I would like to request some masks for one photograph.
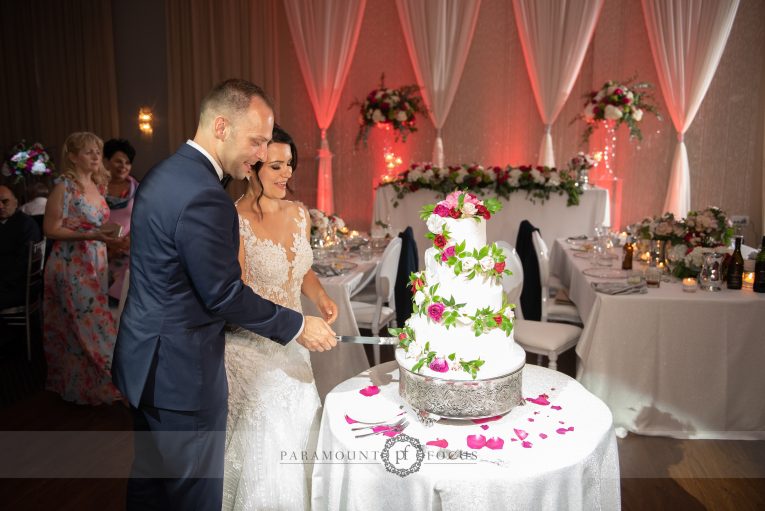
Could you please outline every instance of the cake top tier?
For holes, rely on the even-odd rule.
[[[501,209],[501,203],[495,199],[481,200],[472,193],[457,190],[451,193],[443,200],[435,204],[426,205],[421,212],[421,218],[426,221],[429,230],[433,236],[448,233],[449,238],[455,243],[465,242],[467,249],[480,248],[486,244],[486,229],[485,220],[489,220],[493,214]]]

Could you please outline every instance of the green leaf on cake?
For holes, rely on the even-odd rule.
[[[502,204],[498,199],[494,198],[484,199],[484,205],[488,211],[492,214],[494,214],[502,209]]]
[[[435,208],[435,204],[428,204],[424,206],[423,206],[420,212],[420,219],[424,221],[425,221],[430,217],[433,212]]]
[[[447,357],[450,361],[454,361],[456,357],[456,353],[452,353]]]

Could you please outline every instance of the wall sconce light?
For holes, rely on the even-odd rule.
[[[143,135],[150,137],[153,133],[153,128],[152,124],[153,120],[153,114],[151,109],[147,107],[143,107],[139,110],[138,119],[138,125],[139,129]]]

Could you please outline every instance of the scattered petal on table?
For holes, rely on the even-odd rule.
[[[521,443],[524,448],[531,448],[533,444],[532,443],[528,441],[525,441]]]
[[[486,441],[486,446],[487,448],[495,450],[502,449],[504,444],[504,440],[502,438],[498,437],[492,437]]]
[[[359,393],[367,397],[373,396],[379,393],[379,387],[375,386],[376,385],[371,385],[360,390]]]
[[[547,438],[547,434],[543,433],[541,433],[539,434],[540,438],[545,439]]]
[[[351,418],[347,415],[345,415],[345,419],[348,424],[353,424],[359,422]]]
[[[556,410],[561,410],[562,408],[562,407],[558,405],[554,405],[549,408]]]
[[[448,441],[444,439],[436,439],[438,440],[434,440],[426,442],[426,445],[434,446],[437,447],[444,448],[448,447]]]
[[[383,435],[389,437],[393,437],[401,433],[401,432],[395,429],[391,429],[388,431],[383,432]]]
[[[548,399],[549,396],[546,394],[541,394],[536,398],[526,398],[526,400],[535,404],[545,406],[550,404],[549,400]]]
[[[392,427],[388,425],[378,425],[380,426],[376,426],[372,427],[372,432],[377,433],[392,430]]]
[[[526,431],[519,429],[514,429],[514,431],[517,436],[520,440],[524,440],[527,438],[528,434]]]
[[[483,424],[489,422],[500,420],[502,418],[501,414],[496,416],[479,419],[474,419],[471,421],[475,424]]]
[[[534,418],[529,417],[527,420],[530,422],[534,422]]]
[[[486,445],[486,440],[485,436],[481,435],[467,435],[467,445],[472,449],[480,449]]]
[[[479,427],[484,430],[488,430],[489,428],[489,426],[485,424],[483,424]]]
[[[511,442],[516,442],[519,441],[515,438],[511,438]]]
[[[565,428],[558,428],[556,431],[557,433],[562,435],[570,431],[574,431],[574,427],[572,425],[571,427]]]

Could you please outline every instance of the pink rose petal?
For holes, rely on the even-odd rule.
[[[392,429],[391,430],[383,432],[383,435],[389,437],[393,437],[401,433],[399,431]]]
[[[348,424],[353,424],[359,422],[351,418],[347,415],[345,415],[345,419]]]
[[[533,415],[541,414],[539,413],[541,412],[537,411],[532,412],[535,414]]]
[[[533,444],[532,443],[528,441],[524,441],[522,444],[523,447],[526,448],[531,448]]]
[[[439,439],[435,440],[426,442],[426,445],[434,446],[442,448],[444,448],[448,447],[448,441],[444,439]]]
[[[565,421],[559,421],[559,424],[565,424]]]
[[[482,435],[467,435],[467,445],[472,449],[480,449],[486,445],[486,438]]]
[[[562,408],[562,407],[558,405],[554,405],[549,408],[556,410],[561,410]]]
[[[511,438],[511,442],[516,442],[519,441],[515,438]]]
[[[517,436],[520,440],[524,440],[527,438],[528,434],[526,431],[519,429],[514,429],[514,431]]]
[[[381,426],[375,426],[371,428],[374,433],[378,433],[391,430],[391,426],[383,425],[379,425]]]
[[[371,385],[360,390],[359,393],[363,395],[363,396],[370,397],[375,395],[379,393],[379,389],[376,385]]]
[[[488,430],[489,428],[489,426],[485,424],[483,424],[479,427],[484,430]]]
[[[489,418],[476,419],[471,421],[475,424],[483,424],[489,422],[500,420],[502,418],[501,414],[496,416],[488,417]]]
[[[567,428],[559,428],[555,431],[559,434],[563,435],[568,432],[570,431],[574,431],[574,426]]]
[[[541,394],[536,398],[526,398],[526,400],[535,404],[545,406],[550,404],[549,400],[548,399],[549,396],[545,394]]]
[[[540,438],[545,439],[547,438],[547,435],[545,433],[541,433],[539,434]]]
[[[496,437],[492,437],[486,441],[486,447],[490,449],[495,450],[502,449],[504,444],[504,440],[502,438]]]
[[[529,417],[527,420],[530,422],[534,422],[534,418]]]

